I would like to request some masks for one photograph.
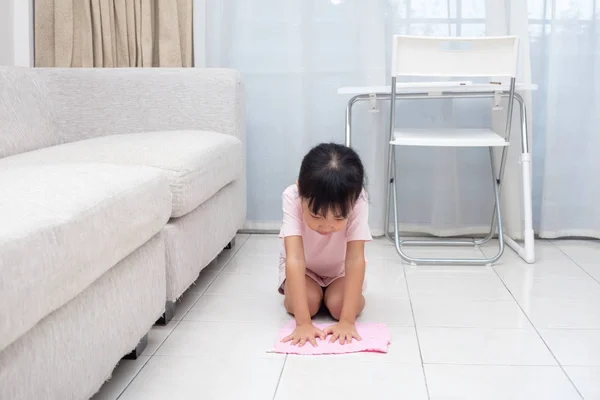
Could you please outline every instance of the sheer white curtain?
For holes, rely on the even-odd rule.
[[[280,196],[283,189],[295,181],[302,156],[312,145],[324,141],[344,142],[344,112],[347,99],[335,94],[339,86],[389,83],[389,51],[391,34],[398,33],[429,35],[479,35],[516,34],[523,35],[521,66],[522,79],[529,79],[529,55],[527,41],[527,9],[524,0],[218,0],[210,1],[196,0],[195,23],[197,65],[235,67],[243,73],[247,91],[248,153],[248,229],[278,229],[281,216]],[[419,149],[402,152],[398,158],[398,175],[401,191],[400,195],[401,223],[403,230],[438,234],[483,233],[487,231],[492,211],[492,195],[487,151],[475,149]],[[367,169],[371,199],[371,224],[376,233],[382,234],[386,137],[386,105],[382,103],[380,112],[371,114],[363,104],[355,109],[354,145],[361,155]],[[445,125],[449,123],[470,126],[480,126],[503,120],[502,116],[492,114],[490,104],[464,100],[423,103],[413,102],[401,103],[398,114],[399,124],[407,126]],[[504,189],[508,225],[513,236],[520,237],[519,166],[516,161],[518,140],[509,160],[514,166],[508,169]]]
[[[547,0],[534,3],[530,1],[530,28],[534,79],[540,83],[541,90],[534,95],[534,106],[536,111],[535,130],[543,133],[535,143],[534,149],[535,177],[534,182],[535,194],[534,198],[536,221],[540,236],[550,238],[569,236],[584,236],[600,238],[600,0]]]

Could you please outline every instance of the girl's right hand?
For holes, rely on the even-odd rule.
[[[281,341],[285,343],[291,341],[291,345],[299,345],[300,347],[304,346],[307,341],[311,343],[314,347],[318,346],[315,338],[319,337],[320,339],[324,340],[326,336],[325,332],[317,328],[310,323],[296,326],[295,330],[288,336]]]

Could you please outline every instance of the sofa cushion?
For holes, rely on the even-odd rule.
[[[167,179],[153,168],[104,165],[73,165],[65,164],[0,168],[0,304],[0,351],[33,327],[37,322],[75,297],[112,267],[155,235],[164,227],[170,215],[171,199]]]
[[[39,75],[27,68],[14,68],[0,67],[0,158],[58,144],[60,140],[60,134],[49,98],[47,88]]]
[[[173,201],[172,210],[172,217],[179,217],[185,215],[207,200],[229,183],[240,177],[244,168],[243,142],[233,136],[207,131],[162,131],[99,137],[52,147],[0,160],[0,169],[4,165],[39,163],[74,162],[93,162],[126,165],[144,165],[159,168],[169,179]]]

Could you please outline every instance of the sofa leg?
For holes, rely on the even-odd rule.
[[[123,359],[130,360],[137,360],[139,356],[140,356],[147,346],[148,342],[148,334],[146,334],[140,341],[134,350],[128,354],[123,357]]]
[[[231,250],[235,245],[235,237],[225,246],[225,250]]]
[[[175,306],[176,306],[175,302],[171,301],[167,301],[165,305],[165,311],[161,317],[156,321],[156,325],[166,326],[173,318],[175,313]]]

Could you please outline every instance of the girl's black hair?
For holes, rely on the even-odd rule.
[[[333,143],[322,143],[311,149],[303,159],[298,180],[298,188],[300,196],[308,201],[309,210],[315,215],[325,216],[330,211],[342,217],[347,218],[363,190],[365,177],[363,165],[357,153],[349,147]]]

